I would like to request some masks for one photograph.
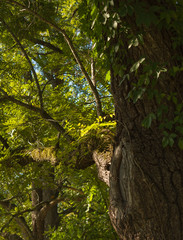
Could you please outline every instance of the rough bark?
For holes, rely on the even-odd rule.
[[[32,222],[34,239],[37,240],[43,240],[47,239],[46,235],[45,234],[49,229],[53,227],[57,228],[58,224],[58,220],[57,203],[61,201],[59,200],[55,202],[51,202],[54,201],[55,197],[55,191],[50,189],[43,189],[35,188],[32,192],[32,203],[34,208],[36,205],[40,204],[40,207],[35,209],[32,213]],[[43,202],[43,204],[39,203]]]
[[[125,81],[121,84],[122,80],[120,76],[113,74],[114,65],[111,65],[111,74],[112,88],[115,104],[117,124],[117,132],[116,139],[110,172],[110,215],[112,223],[120,238],[124,240],[128,239],[179,240],[183,239],[183,193],[182,182],[183,171],[182,152],[177,146],[164,148],[162,146],[162,136],[158,126],[159,126],[157,121],[153,123],[150,129],[146,129],[142,127],[142,121],[147,114],[156,110],[158,104],[153,100],[150,101],[145,94],[142,100],[138,100],[136,104],[126,98],[131,87],[129,82]],[[168,63],[169,66],[178,64],[172,60],[174,50],[171,45],[171,39],[169,34],[165,31],[158,32],[157,29],[152,29],[144,35],[144,46],[129,49],[126,46],[127,56],[131,62],[135,62],[144,54],[154,61],[161,63]],[[159,80],[157,88],[165,92],[173,92],[179,89],[178,93],[183,91],[181,82],[179,80],[181,76],[174,79],[167,74]],[[173,115],[173,107],[170,102],[169,107],[169,116]],[[127,40],[123,38],[124,42],[128,47]],[[181,100],[181,94],[177,97]],[[129,62],[126,58],[124,61]]]
[[[48,210],[46,216],[44,220],[44,231],[48,231],[50,229],[48,228],[53,228],[53,227],[57,228],[58,226],[58,222],[59,218],[57,208],[57,204],[56,204]],[[56,195],[57,195],[57,191],[50,189],[44,189],[43,192],[43,197],[44,201],[50,201],[54,199],[55,199]]]
[[[41,205],[39,208],[35,209],[32,213],[32,221],[33,235],[36,240],[41,240],[43,239],[44,229],[44,221],[38,222],[38,218],[40,210],[41,210]],[[35,184],[33,182],[32,187],[33,187],[32,196],[32,206],[34,207],[41,202],[42,202],[42,189],[40,188],[36,188]]]
[[[103,139],[105,145],[105,149],[95,149],[93,152],[93,158],[97,167],[98,175],[99,179],[106,183],[109,187],[109,177],[111,162],[111,160],[113,152],[113,148],[112,144],[110,144]]]

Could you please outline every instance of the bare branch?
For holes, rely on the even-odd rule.
[[[40,113],[41,109],[32,105],[33,104],[28,104],[23,102],[19,100],[14,98],[14,97],[9,95],[1,88],[0,87],[0,92],[3,92],[4,94],[4,96],[2,97],[0,97],[0,102],[4,102],[8,100],[9,101],[14,103],[20,106],[22,106],[30,110],[35,112]]]

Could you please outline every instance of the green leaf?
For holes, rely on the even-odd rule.
[[[142,58],[138,61],[131,67],[130,72],[133,72],[137,70],[142,62],[146,59],[144,58]]]
[[[162,144],[164,148],[168,146],[169,144],[169,138],[167,137],[163,137],[162,142]]]
[[[174,138],[175,138],[178,136],[174,133],[169,134],[168,132],[164,131],[164,136],[162,140],[162,143],[163,147],[167,147],[168,145],[172,147],[174,143]]]
[[[109,70],[106,75],[106,77],[105,77],[107,81],[110,81],[111,77],[110,70]]]
[[[137,88],[132,91],[131,97],[134,103],[135,103],[141,98],[144,93],[146,89],[141,87],[139,88]]]
[[[144,25],[148,27],[152,24],[157,24],[158,20],[157,16],[156,15],[156,11],[159,9],[152,7],[154,6],[150,7],[145,5],[146,4],[142,2],[138,2],[135,7],[136,21],[137,25],[140,26],[140,25]]]
[[[122,77],[122,74],[118,74],[123,78],[122,79],[119,84],[120,86],[125,80],[125,79],[129,80],[130,79],[130,75],[128,74],[126,74]],[[122,70],[122,72],[123,72],[123,71]]]
[[[183,150],[183,138],[179,138],[178,143],[179,148],[182,150]]]
[[[153,113],[151,113],[143,120],[142,125],[142,126],[146,128],[150,128],[152,121],[153,120],[157,119],[156,118],[156,115]]]
[[[138,38],[134,38],[136,39],[132,39],[129,44],[128,48],[129,50],[132,46],[136,46],[135,47],[139,45],[139,41]]]

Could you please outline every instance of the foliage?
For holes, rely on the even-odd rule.
[[[61,0],[53,1],[40,0],[36,1],[17,1],[2,0],[0,8],[0,66],[0,146],[2,150],[0,154],[0,174],[1,178],[0,187],[0,228],[2,233],[1,237],[14,234],[24,239],[22,232],[20,221],[24,219],[23,225],[33,231],[32,222],[32,213],[37,209],[32,202],[33,185],[43,190],[50,190],[59,191],[57,197],[48,201],[58,199],[58,210],[60,217],[58,228],[47,232],[51,239],[117,239],[111,226],[108,214],[108,188],[97,179],[96,168],[87,164],[88,148],[82,157],[86,162],[86,166],[81,171],[77,163],[80,153],[81,144],[86,143],[87,139],[99,139],[101,129],[115,129],[115,124],[111,117],[114,111],[109,84],[109,79],[105,78],[107,70],[102,59],[97,58],[96,51],[92,49],[95,42],[81,30],[81,20],[78,14],[80,1],[65,1]],[[97,104],[102,105],[102,113],[107,119],[98,116],[96,109]],[[47,203],[43,201],[37,204],[44,207]],[[93,61],[96,67],[92,70],[91,65]]]
[[[109,225],[108,206],[108,191],[103,183],[99,181],[96,175],[96,168],[92,167],[86,171],[81,170],[74,173],[74,178],[70,180],[72,181],[71,184],[73,191],[70,191],[66,188],[63,193],[68,200],[59,205],[61,219],[62,225],[58,229],[53,232],[51,229],[50,233],[51,239],[109,239],[115,239],[114,229]],[[77,187],[75,190],[74,187],[79,185],[81,186],[81,190],[77,192]],[[90,176],[90,178],[87,177]]]

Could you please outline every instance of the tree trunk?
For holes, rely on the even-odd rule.
[[[159,129],[159,121],[154,121],[150,129],[142,128],[142,122],[148,113],[157,111],[157,103],[153,98],[151,101],[145,93],[142,100],[138,100],[135,104],[126,98],[132,86],[130,81],[123,81],[121,76],[113,74],[116,62],[111,64],[111,83],[115,104],[117,124],[117,132],[110,172],[110,215],[112,223],[120,238],[124,240],[130,239],[169,240],[183,240],[183,169],[182,152],[177,146],[162,148],[162,135]],[[170,35],[165,32],[158,32],[157,29],[150,29],[144,36],[144,45],[132,49],[128,49],[127,39],[124,39],[122,35],[114,40],[118,43],[118,39],[123,38],[126,53],[126,63],[135,62],[142,56],[146,55],[151,60],[160,63],[167,63],[168,67],[178,64],[171,59],[176,50],[172,48]],[[157,84],[157,89],[166,93],[177,92],[180,101],[183,88],[180,80],[182,76],[177,76],[174,79],[165,72]],[[173,105],[170,101],[168,115],[173,116],[175,110]]]
[[[32,185],[33,189],[32,194],[32,203],[33,207],[36,207],[34,211],[32,213],[32,219],[33,233],[35,240],[44,240],[48,239],[46,235],[46,233],[49,229],[54,227],[57,228],[58,226],[58,220],[59,218],[57,208],[57,204],[55,204],[50,207],[50,202],[54,200],[58,197],[58,190],[54,189],[51,188],[50,183],[49,181],[47,184],[46,179],[42,178],[42,186],[38,188],[34,182]],[[50,171],[48,174],[49,174],[49,178],[54,181],[54,173],[53,175],[54,170],[52,167]]]
[[[50,229],[48,228],[53,228],[53,227],[57,228],[58,226],[58,220],[59,218],[57,208],[58,208],[56,204],[55,206],[54,206],[48,210],[48,211],[44,220],[44,231],[48,231]],[[48,201],[48,202],[54,199],[55,199],[56,195],[57,195],[57,191],[50,189],[44,189],[43,192],[43,197],[44,201]]]
[[[111,219],[115,228],[121,237],[121,239],[133,239],[134,235],[142,237],[139,239],[173,240],[171,239],[179,240],[183,239],[183,187],[183,171],[182,152],[176,147],[171,148],[167,147],[166,149],[162,147],[162,137],[156,126],[149,130],[142,128],[141,123],[146,105],[145,101],[135,105],[124,100],[122,89],[116,88],[118,85],[114,78],[113,87],[114,96],[116,100],[117,132],[115,148],[111,166],[110,187],[110,200],[111,204],[110,211]]]
[[[41,221],[40,222],[39,215],[41,209],[41,205],[40,207],[35,209],[32,213],[32,221],[33,235],[35,239],[36,240],[43,240],[44,238],[43,233],[44,235],[44,219]],[[42,189],[40,188],[36,188],[36,187],[34,183],[32,185],[33,189],[32,194],[32,206],[34,207],[43,201],[42,194]]]

